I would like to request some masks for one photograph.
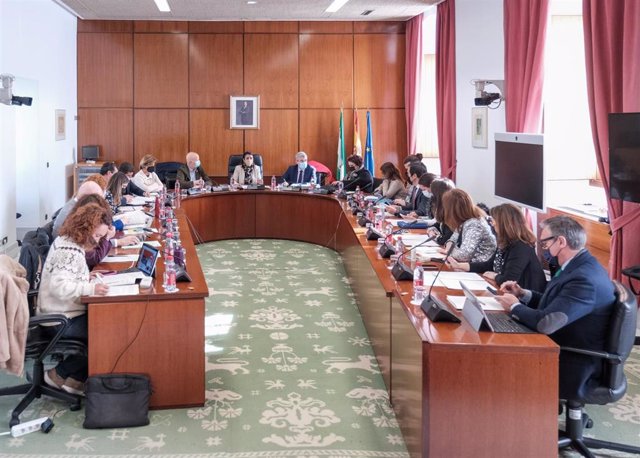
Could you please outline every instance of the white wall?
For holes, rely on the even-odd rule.
[[[474,105],[475,87],[469,82],[474,79],[504,80],[503,0],[456,0],[456,39],[457,107],[456,111],[457,121],[457,185],[471,194],[476,202],[483,202],[491,206],[501,203],[494,199],[494,133],[506,131],[504,104],[496,110],[488,110],[488,149],[475,148],[471,147],[471,109]],[[487,86],[488,92],[494,92],[494,86]]]
[[[33,105],[29,107],[0,107],[2,119],[2,135],[0,139],[0,148],[2,152],[3,178],[0,182],[2,196],[0,227],[0,237],[9,236],[10,240],[16,240],[16,227],[34,227],[43,225],[48,217],[67,200],[67,169],[74,161],[77,135],[75,117],[77,111],[76,56],[76,18],[50,0],[1,0],[0,5],[0,73],[10,73],[16,77],[14,94],[34,97]],[[55,141],[55,109],[66,109],[66,140]],[[15,211],[24,214],[16,225]],[[17,193],[21,194],[18,200],[12,197]]]

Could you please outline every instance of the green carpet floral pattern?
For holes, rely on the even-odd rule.
[[[83,412],[69,412],[64,404],[44,398],[35,402],[22,416],[23,421],[46,415],[55,416],[56,425],[50,434],[35,433],[18,438],[0,437],[0,457],[47,456],[119,456],[242,457],[408,457],[406,449],[352,292],[339,256],[331,250],[310,244],[276,240],[231,240],[200,245],[196,248],[210,289],[205,324],[206,404],[199,408],[150,411],[151,424],[147,427],[104,430],[82,430]],[[8,425],[8,411],[17,401],[17,397],[0,398],[0,408]],[[7,376],[1,376],[2,384],[15,383]]]

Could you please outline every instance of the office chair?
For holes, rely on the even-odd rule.
[[[631,351],[635,337],[638,304],[628,288],[618,282],[614,282],[616,290],[616,298],[611,315],[610,320],[605,351],[596,351],[567,347],[561,347],[561,351],[565,351],[599,358],[603,360],[602,376],[595,384],[586,386],[584,397],[577,394],[566,402],[566,424],[565,431],[559,431],[558,448],[572,447],[585,457],[594,457],[589,448],[604,448],[631,453],[640,454],[640,447],[604,441],[583,436],[584,428],[592,428],[593,422],[583,410],[585,404],[598,404],[603,405],[617,401],[624,396],[627,386],[627,381],[624,372],[624,364]]]
[[[242,164],[242,154],[237,154],[235,155],[230,155],[228,161],[228,179],[234,174],[235,167]],[[262,157],[260,154],[253,154],[254,162],[255,165],[259,166],[261,170],[264,176],[264,171]]]
[[[168,190],[174,188],[178,170],[183,164],[179,162],[158,162],[155,166],[155,172],[160,180],[160,181],[164,183]]]
[[[35,316],[38,291],[32,285],[39,285],[40,277],[39,272],[30,272],[36,265],[41,269],[44,262],[43,246],[35,250],[25,235],[21,249],[20,258],[21,264],[26,268],[26,277],[30,282],[30,289],[27,294],[27,305],[30,314],[25,350],[25,360],[33,361],[31,372],[27,376],[28,383],[0,389],[0,396],[24,394],[24,396],[11,413],[10,427],[20,423],[19,416],[35,398],[39,398],[44,394],[70,403],[70,410],[75,411],[81,409],[81,396],[70,394],[65,391],[50,387],[44,382],[45,364],[46,359],[59,360],[67,353],[86,354],[87,350],[85,343],[81,341],[62,337],[70,323],[68,318],[60,314],[55,314]],[[60,326],[57,331],[42,325],[56,325]],[[37,256],[38,260],[21,263],[28,260],[30,256]]]

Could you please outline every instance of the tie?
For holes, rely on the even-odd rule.
[[[563,269],[561,268],[559,269],[558,269],[554,275],[553,279],[554,278],[556,278],[560,276],[563,271]]]
[[[301,170],[299,170],[298,173],[297,183],[302,183],[303,173],[303,171]]]

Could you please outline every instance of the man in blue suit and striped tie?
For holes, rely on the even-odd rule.
[[[613,304],[615,300],[614,286],[605,270],[585,248],[586,234],[582,226],[570,217],[556,216],[541,222],[540,246],[552,256],[557,257],[560,268],[548,284],[544,293],[526,290],[513,281],[504,282],[500,288],[505,294],[495,298],[510,312],[512,316],[532,329],[547,335],[561,346],[604,351],[605,338]],[[566,399],[577,393],[581,394],[591,379],[600,378],[602,361],[598,358],[567,352],[560,352],[560,399]]]
[[[289,185],[296,184],[304,184],[310,182],[312,178],[317,179],[316,174],[316,169],[312,166],[308,165],[307,156],[305,152],[301,151],[295,154],[296,165],[289,166],[282,178],[284,183]]]

